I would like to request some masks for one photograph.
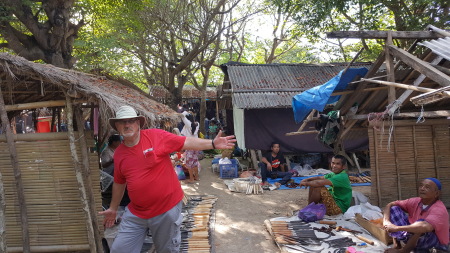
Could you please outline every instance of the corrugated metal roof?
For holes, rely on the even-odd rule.
[[[417,44],[427,47],[433,51],[436,54],[445,58],[445,59],[450,61],[450,37],[446,37],[444,38],[440,38],[435,40],[427,41]]]
[[[247,64],[243,65],[235,64],[225,65],[227,70],[228,77],[231,84],[231,88],[233,103],[236,107],[244,109],[273,108],[287,108],[291,106],[293,96],[300,93],[305,90],[325,83],[336,75],[349,64],[347,63],[338,63],[334,64],[315,65],[311,64],[271,64],[251,65]],[[372,63],[354,63],[351,67],[369,67]]]

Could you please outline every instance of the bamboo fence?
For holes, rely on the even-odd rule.
[[[25,202],[28,212],[28,225],[31,248],[45,250],[50,248],[72,250],[89,249],[85,216],[81,200],[68,140],[56,139],[52,140],[22,141],[16,141],[17,156],[22,175],[22,180],[24,188]],[[9,252],[19,251],[22,246],[22,229],[19,206],[14,177],[8,146],[6,142],[0,140],[0,166],[4,187],[6,207],[6,240]],[[100,176],[97,172],[98,164],[98,157],[96,153],[89,153],[90,167],[92,171],[89,176],[92,182],[89,186],[94,193],[95,207],[96,212],[101,211]],[[88,139],[86,144],[90,147],[94,146],[92,139]],[[82,152],[80,145],[77,145],[77,153],[81,156]],[[99,227],[100,232],[104,229]]]

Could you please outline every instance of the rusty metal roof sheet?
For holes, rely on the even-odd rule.
[[[436,54],[450,61],[450,37],[446,37],[444,38],[440,38],[435,40],[427,41],[419,43],[418,44],[429,48],[430,49]]]
[[[320,65],[309,64],[246,64],[232,63],[230,64],[225,64],[223,68],[227,75],[231,85],[224,85],[224,90],[232,93],[233,104],[238,108],[246,109],[279,108],[287,108],[291,107],[292,99],[293,96],[313,87],[323,84],[335,76],[349,64],[347,63],[319,64]],[[369,67],[372,63],[354,63],[351,67]]]

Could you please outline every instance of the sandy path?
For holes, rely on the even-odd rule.
[[[306,205],[307,190],[302,189],[266,191],[261,195],[246,195],[243,193],[237,193],[229,191],[217,173],[213,173],[211,169],[211,159],[202,159],[201,164],[203,169],[200,174],[200,180],[193,184],[186,184],[182,181],[182,187],[186,194],[191,195],[214,195],[218,197],[216,204],[216,218],[214,236],[215,252],[220,253],[257,252],[266,252],[270,253],[279,252],[279,250],[266,230],[264,226],[264,220],[276,217],[285,216],[290,216],[302,207]],[[362,188],[365,194],[370,192],[370,187],[358,187],[360,192]]]

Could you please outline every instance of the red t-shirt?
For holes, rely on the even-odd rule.
[[[114,156],[114,183],[123,184],[127,183],[128,194],[131,201],[128,207],[133,214],[141,218],[148,219],[161,214],[171,209],[183,199],[183,192],[179,181],[170,159],[170,153],[181,150],[184,144],[186,137],[177,135],[158,129],[148,129],[140,131],[140,140],[138,144],[132,147],[128,147],[122,144],[116,149]]]
[[[441,200],[438,200],[427,209],[422,210],[423,205],[421,202],[421,198],[417,197],[404,200],[396,201],[395,204],[402,208],[402,209],[408,213],[408,218],[411,225],[418,220],[423,219],[432,225],[437,236],[441,244],[447,245],[449,242],[449,215],[445,206]]]

